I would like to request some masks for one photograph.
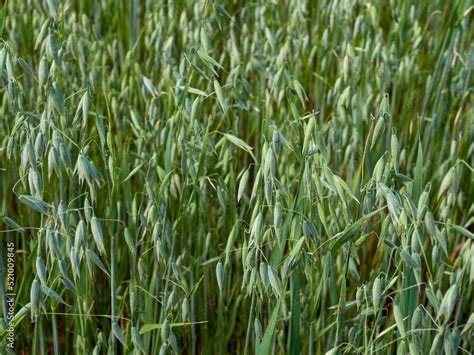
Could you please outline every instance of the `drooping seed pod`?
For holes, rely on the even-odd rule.
[[[458,286],[454,283],[448,290],[444,296],[441,303],[439,310],[438,317],[443,316],[446,323],[449,319],[450,319],[456,303],[458,291]]]
[[[145,354],[146,353],[144,340],[143,339],[138,330],[135,326],[132,326],[131,329],[131,335],[132,341],[135,347],[143,353]]]
[[[411,324],[411,328],[412,330],[416,330],[421,323],[422,325],[423,317],[423,311],[418,307],[417,307],[412,317]]]
[[[393,308],[394,316],[396,324],[401,336],[404,337],[405,337],[406,334],[404,325],[403,321],[403,317],[401,313],[401,311],[398,305],[399,304],[394,303]]]
[[[48,69],[48,64],[47,60],[45,56],[43,56],[40,61],[39,65],[38,74],[38,80],[40,87],[43,87],[45,85],[48,78],[48,73],[49,67]]]
[[[376,278],[373,284],[372,293],[372,300],[374,307],[374,309],[378,310],[380,306],[381,296],[382,292],[381,288],[382,288],[381,284],[381,280],[380,277],[376,277]]]
[[[259,270],[260,278],[265,289],[268,289],[269,283],[268,269],[268,265],[264,262],[263,261],[260,263]]]
[[[78,223],[76,227],[75,234],[74,246],[78,251],[81,245],[86,246],[87,244],[87,233],[86,226],[83,220],[81,219]]]
[[[165,319],[165,320],[161,329],[161,337],[164,342],[165,342],[168,340],[170,332],[170,323],[169,319]]]
[[[31,286],[30,293],[30,297],[31,323],[35,322],[38,316],[38,313],[37,315],[41,294],[41,288],[40,284],[37,279],[34,279]]]
[[[37,275],[40,281],[43,286],[46,286],[47,284],[46,267],[43,260],[41,256],[38,256],[36,259],[36,269]]]
[[[399,145],[398,140],[395,133],[392,133],[391,140],[391,156],[392,166],[397,174],[399,171]]]
[[[255,318],[254,323],[254,328],[255,334],[257,338],[258,339],[262,339],[263,335],[263,332],[261,323],[259,319],[257,318]]]
[[[182,322],[186,322],[188,320],[189,310],[189,303],[188,298],[185,297],[182,302],[181,309],[181,314]]]
[[[216,277],[219,290],[221,295],[223,294],[224,286],[224,269],[222,264],[220,261],[217,263],[216,270]]]
[[[99,219],[94,216],[91,220],[91,229],[94,240],[99,251],[102,255],[106,255],[104,240],[102,227],[100,222]]]

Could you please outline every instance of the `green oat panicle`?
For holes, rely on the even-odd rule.
[[[474,353],[473,285],[474,280],[473,109],[474,8],[468,0],[407,2],[315,1],[176,1],[48,0],[44,1],[0,1],[0,280],[0,354],[8,352],[13,328],[16,353],[145,354],[357,354],[437,354]]]

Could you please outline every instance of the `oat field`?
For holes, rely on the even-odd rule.
[[[474,5],[473,1],[313,0],[248,1],[240,0],[2,0],[0,4],[0,341],[1,354],[451,354],[474,354],[474,104]]]

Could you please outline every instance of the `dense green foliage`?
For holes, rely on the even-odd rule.
[[[474,352],[473,284],[474,280],[473,199],[474,108],[472,103],[474,51],[474,4],[466,0],[400,1],[246,1],[29,0],[11,0],[1,9],[0,78],[0,183],[1,279],[7,279],[7,242],[15,245],[15,351],[31,354],[172,353],[196,354],[255,353],[352,353],[449,354]],[[7,350],[6,288],[0,284],[2,354]]]

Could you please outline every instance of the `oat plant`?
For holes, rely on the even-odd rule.
[[[13,329],[15,354],[41,354],[472,354],[474,350],[474,193],[473,182],[474,144],[473,68],[474,60],[474,6],[471,0],[367,1],[117,0],[12,0],[0,2],[0,280],[0,353],[12,352],[9,328]],[[14,303],[10,313],[7,282],[12,273],[7,258],[9,244],[14,244]]]

